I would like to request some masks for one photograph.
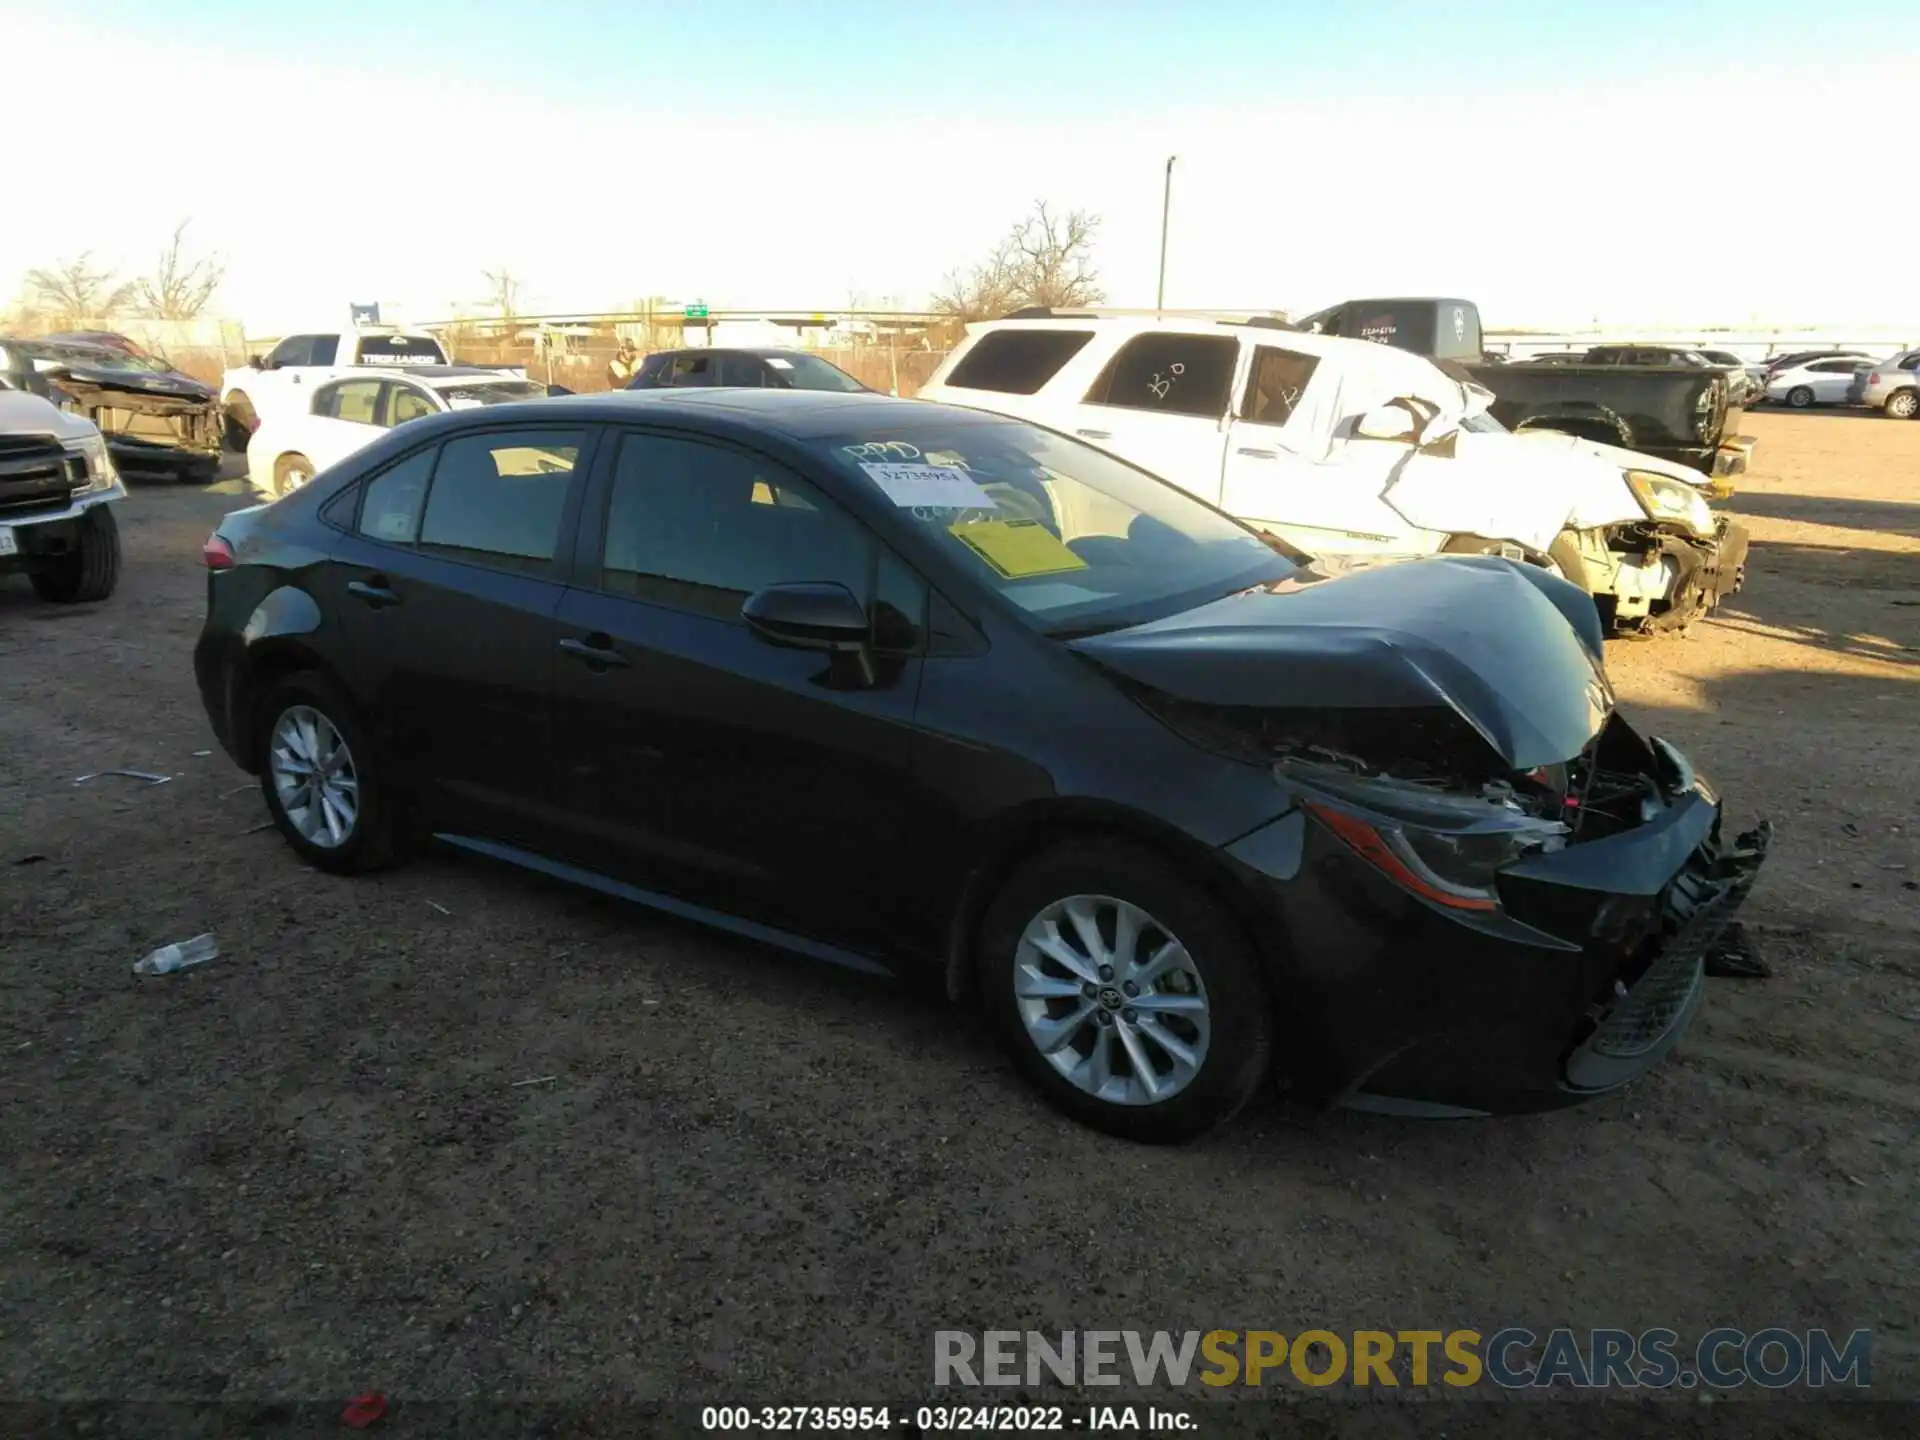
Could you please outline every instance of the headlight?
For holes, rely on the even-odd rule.
[[[69,443],[64,447],[70,452],[82,456],[86,462],[87,478],[85,484],[76,488],[76,493],[89,493],[110,489],[118,479],[104,438],[97,433]]]
[[[1281,763],[1275,766],[1276,778],[1300,789],[1307,809],[1369,864],[1430,903],[1453,910],[1487,912],[1499,908],[1494,882],[1499,871],[1534,850],[1562,848],[1570,831],[1565,824],[1526,813],[1512,801],[1448,792],[1386,778],[1349,775],[1322,766]]]
[[[1683,524],[1697,537],[1710,538],[1715,532],[1714,517],[1705,500],[1693,486],[1666,476],[1644,471],[1630,470],[1625,472],[1626,482],[1650,519]]]

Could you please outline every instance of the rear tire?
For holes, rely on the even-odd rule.
[[[272,484],[272,492],[277,499],[283,497],[311,482],[314,472],[313,463],[302,454],[296,452],[280,456],[275,460]]]
[[[1884,408],[1884,413],[1888,418],[1899,419],[1910,419],[1920,412],[1920,393],[1913,390],[1903,390],[1889,397]]]
[[[1789,391],[1786,397],[1787,404],[1792,408],[1811,408],[1814,398],[1813,393],[1809,387],[1803,386],[1796,386]]]
[[[255,754],[259,757],[260,783],[271,817],[296,854],[319,870],[342,875],[366,873],[387,867],[399,857],[395,808],[369,735],[349,703],[332,682],[317,672],[300,672],[281,679],[264,698],[256,713]]]
[[[1274,1024],[1267,986],[1254,952],[1233,917],[1203,889],[1179,875],[1166,858],[1113,840],[1065,842],[1028,862],[1002,887],[982,921],[976,958],[984,1003],[1016,1068],[1057,1110],[1106,1133],[1145,1143],[1181,1143],[1224,1125],[1255,1094],[1269,1073]],[[1092,924],[1097,945],[1084,939],[1072,912]]]
[[[116,520],[109,505],[95,505],[76,521],[74,549],[42,564],[31,573],[31,584],[42,599],[57,603],[92,603],[107,599],[116,590],[121,568],[121,549]]]

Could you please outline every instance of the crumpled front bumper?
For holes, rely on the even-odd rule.
[[[1618,1088],[1655,1067],[1679,1042],[1702,1002],[1704,965],[1763,864],[1772,834],[1765,824],[1731,842],[1722,840],[1720,800],[1677,751],[1655,740],[1650,746],[1658,775],[1644,822],[1631,829],[1536,854],[1501,872],[1501,910],[1491,914],[1444,912],[1384,877],[1320,824],[1296,811],[1224,851],[1274,908],[1274,990],[1299,1026],[1284,1037],[1283,1051],[1298,1058],[1293,1082],[1303,1097],[1381,1113],[1438,1117],[1530,1112],[1566,1107]]]

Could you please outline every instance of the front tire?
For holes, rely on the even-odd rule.
[[[273,821],[298,855],[313,867],[334,874],[364,873],[383,868],[396,860],[394,809],[370,738],[352,708],[332,683],[316,673],[302,672],[280,680],[259,707],[257,746],[261,787]]]
[[[1786,397],[1788,405],[1792,408],[1810,408],[1814,400],[1814,395],[1810,388],[1805,386],[1796,386],[1789,391]]]
[[[223,437],[225,449],[237,453],[245,454],[254,429],[258,426],[258,418],[245,392],[234,392],[229,398],[223,412]]]
[[[1255,955],[1232,916],[1204,890],[1177,874],[1164,858],[1118,842],[1084,841],[1064,843],[1029,862],[1004,885],[982,921],[977,958],[985,1003],[1015,1066],[1055,1108],[1094,1128],[1142,1143],[1191,1141],[1226,1122],[1246,1104],[1268,1074],[1274,1028],[1268,992]]]
[[[296,452],[279,456],[274,463],[272,486],[275,498],[281,498],[304,486],[313,478],[314,464],[305,456]]]
[[[1899,419],[1910,419],[1920,412],[1920,393],[1912,390],[1904,390],[1889,397],[1884,408],[1884,413],[1888,418]]]
[[[31,584],[42,599],[57,603],[92,603],[107,599],[116,590],[121,568],[122,553],[116,520],[109,505],[93,505],[75,523],[74,547],[63,555],[41,563],[31,574]]]

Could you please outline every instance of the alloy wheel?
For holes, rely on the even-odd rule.
[[[295,705],[283,712],[275,724],[269,748],[269,763],[276,796],[291,825],[305,841],[321,849],[338,849],[351,839],[360,814],[359,777],[350,748],[341,732],[325,715],[311,706]]]
[[[1059,1074],[1084,1093],[1111,1104],[1139,1106],[1166,1102],[1189,1087],[1206,1061],[1211,1034],[1209,998],[1196,966],[1179,939],[1138,906],[1107,896],[1077,895],[1048,904],[1026,926],[1018,942],[1013,981],[1019,1014],[1029,1040]]]

